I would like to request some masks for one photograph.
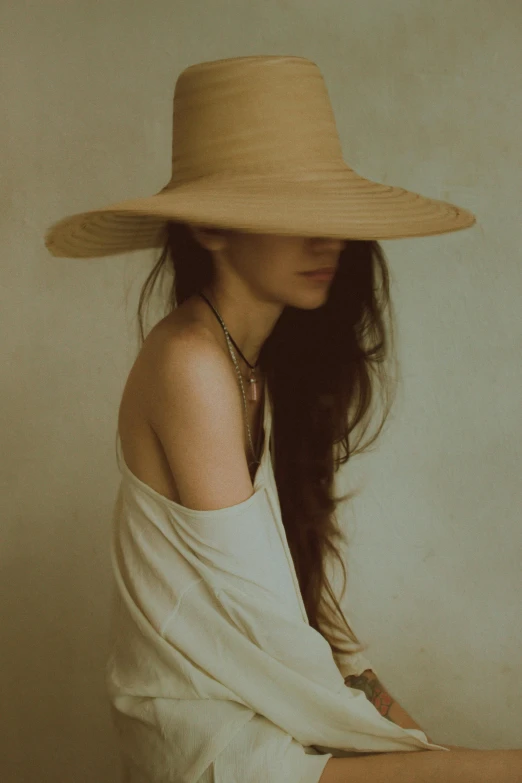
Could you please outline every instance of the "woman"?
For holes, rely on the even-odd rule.
[[[383,312],[388,300],[387,268],[378,239],[443,233],[472,226],[475,216],[457,207],[363,179],[344,163],[324,83],[314,62],[294,57],[246,57],[198,64],[182,72],[175,90],[172,178],[159,194],[64,219],[47,234],[46,244],[54,255],[102,256],[162,245],[162,253],[140,296],[141,350],[126,382],[118,418],[118,458],[123,477],[114,511],[112,552],[116,591],[107,684],[128,781],[275,781],[335,783],[365,781],[519,781],[522,750],[448,752],[448,746],[435,745],[384,689],[342,613],[325,572],[329,554],[341,561],[334,542],[342,535],[334,517],[338,499],[332,494],[334,471],[354,453],[349,436],[363,422],[372,402],[371,365],[379,370],[389,347]],[[169,265],[175,275],[167,314],[144,339],[141,312],[148,283]],[[310,271],[330,267],[334,273],[326,279],[309,276]],[[382,278],[382,298],[376,295],[377,270]]]

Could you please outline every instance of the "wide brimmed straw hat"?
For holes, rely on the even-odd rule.
[[[167,221],[172,221],[272,234],[353,239],[389,239],[437,235],[471,227],[477,220],[472,212],[445,201],[428,198],[405,189],[375,182],[357,174],[344,160],[335,121],[325,82],[317,65],[308,59],[294,56],[246,56],[199,63],[182,70],[175,85],[173,111],[172,173],[169,183],[157,193],[65,217],[47,229],[44,243],[53,256],[82,258],[115,255],[142,249],[163,247],[167,237]]]

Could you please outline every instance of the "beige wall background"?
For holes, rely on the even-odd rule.
[[[170,178],[172,93],[180,70],[197,61],[252,54],[291,54],[314,59],[326,78],[347,162],[364,176],[458,203],[477,213],[478,225],[470,230],[437,237],[382,242],[390,263],[402,381],[387,429],[372,452],[350,462],[338,482],[343,490],[362,482],[365,491],[341,515],[352,531],[346,607],[386,687],[436,741],[478,748],[522,747],[521,477],[522,225],[522,5],[516,0],[358,0],[272,0],[241,2],[121,0],[3,3],[0,42],[2,104],[1,143],[1,305],[4,351],[1,394],[2,429],[1,642],[0,775],[4,783],[107,783],[118,780],[119,761],[103,684],[112,586],[109,553],[110,517],[119,479],[113,446],[121,391],[137,349],[137,296],[155,256],[149,253],[93,260],[53,259],[42,244],[45,228],[63,215],[158,191]],[[161,305],[149,318],[149,328],[161,315]]]

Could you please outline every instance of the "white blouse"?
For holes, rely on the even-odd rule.
[[[263,417],[264,449],[254,481],[254,494],[235,506],[214,510],[194,510],[166,498],[138,479],[127,466],[117,437],[118,464],[122,477],[112,517],[111,558],[115,583],[106,683],[127,783],[317,783],[329,758],[364,752],[412,751],[444,748],[430,743],[421,730],[403,729],[382,716],[361,690],[345,686],[344,678],[374,667],[361,653],[334,655],[326,638],[309,625],[282,520],[272,462],[272,404],[266,386]]]

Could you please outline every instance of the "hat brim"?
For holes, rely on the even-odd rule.
[[[298,181],[273,178],[233,180],[229,177],[205,177],[161,191],[155,195],[123,201],[98,209],[71,215],[53,224],[45,233],[45,245],[52,256],[83,258],[111,256],[138,250],[163,247],[167,237],[166,225],[169,220],[241,230],[249,232],[301,236],[320,236],[344,239],[367,239],[384,240],[438,235],[468,228],[476,224],[476,217],[468,210],[446,201],[429,198],[408,190],[371,181],[347,168],[347,172],[336,172],[322,180]]]

